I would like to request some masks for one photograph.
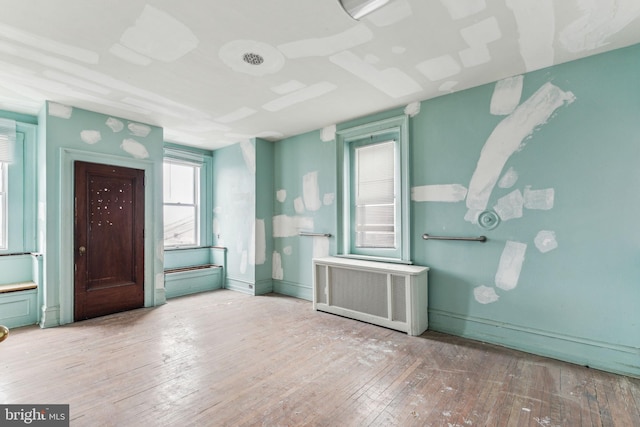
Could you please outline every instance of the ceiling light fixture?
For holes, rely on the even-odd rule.
[[[260,65],[264,62],[264,58],[260,55],[252,52],[248,52],[243,55],[243,61],[249,64],[254,65]]]
[[[374,11],[382,7],[387,4],[391,0],[338,0],[341,5],[346,12],[353,18],[357,20]]]

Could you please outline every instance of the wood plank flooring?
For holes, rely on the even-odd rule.
[[[44,330],[34,327],[17,328],[0,346],[0,402],[34,404],[70,403],[71,426],[437,426],[456,427],[479,426],[640,426],[640,379],[625,377],[429,331],[418,337],[312,310],[310,302],[277,295],[253,297],[227,290],[221,290],[173,299],[164,306],[127,312]]]

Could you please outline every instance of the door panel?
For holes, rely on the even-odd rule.
[[[75,162],[75,253],[74,316],[76,321],[141,307],[144,303],[144,171],[121,167],[83,162]]]

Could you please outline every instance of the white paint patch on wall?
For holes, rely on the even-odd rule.
[[[367,16],[368,21],[379,27],[385,27],[393,25],[404,20],[412,15],[412,9],[410,3],[406,0],[396,0],[391,2],[384,7]]]
[[[320,236],[313,236],[313,258],[320,258],[329,256],[329,246],[330,242],[328,237]]]
[[[485,0],[440,0],[444,7],[447,8],[452,19],[456,20],[468,17],[478,13],[482,11],[486,8],[486,4]]]
[[[246,140],[239,143],[245,163],[248,169],[251,173],[255,175],[256,171],[256,160],[255,145],[250,141]]]
[[[286,255],[291,255],[293,251],[291,246],[285,246],[283,249],[283,253]]]
[[[67,119],[71,118],[73,110],[73,108],[69,106],[53,102],[48,102],[48,115],[60,118]]]
[[[294,199],[294,209],[297,214],[301,214],[304,213],[305,209],[304,201],[303,201],[302,197],[298,197]]]
[[[418,101],[409,104],[405,107],[404,112],[404,113],[410,117],[414,117],[418,115],[420,113],[421,107],[421,103]]]
[[[323,204],[327,206],[328,206],[333,204],[335,199],[335,193],[325,193],[323,196]]]
[[[536,128],[544,124],[559,107],[572,103],[576,97],[570,92],[565,92],[551,83],[546,83],[528,99],[519,106],[515,111],[500,122],[489,137],[482,150],[475,170],[470,183],[467,198],[467,206],[470,210],[481,211],[486,209],[488,201],[505,164],[512,154],[522,147],[525,139],[533,133]]]
[[[156,273],[155,288],[156,289],[164,289],[165,285],[164,284],[164,273],[158,273],[157,275]]]
[[[374,36],[373,32],[363,23],[360,23],[340,33],[330,36],[322,38],[315,38],[296,41],[279,45],[278,48],[286,57],[291,59],[324,56],[329,56],[335,53],[349,49],[366,43],[372,40]]]
[[[143,66],[147,66],[152,63],[151,59],[132,50],[118,43],[115,43],[110,47],[109,52],[113,55],[125,61],[135,65]]]
[[[494,288],[482,285],[484,286],[479,286],[474,289],[473,294],[474,292],[474,297],[476,301],[482,304],[486,304],[493,303],[498,301],[499,297],[496,293]]]
[[[120,41],[122,45],[138,53],[160,61],[171,62],[180,58],[196,48],[200,42],[193,32],[185,25],[167,13],[147,4],[133,26],[128,28],[121,37]]]
[[[554,188],[543,189],[539,190],[531,190],[531,186],[526,186],[524,190],[524,207],[528,209],[545,210],[549,210],[553,208],[555,196],[555,192]]]
[[[101,135],[100,131],[94,130],[83,130],[80,134],[81,140],[86,143],[91,145],[95,144],[101,140]]]
[[[296,80],[291,80],[285,83],[271,88],[272,91],[277,94],[282,95],[296,91],[304,88],[306,85]]]
[[[333,125],[327,126],[321,129],[320,138],[323,142],[327,142],[334,141],[337,128],[335,124]]]
[[[561,31],[558,37],[559,42],[570,52],[576,53],[595,49],[607,44],[607,39],[620,31],[640,16],[640,3],[636,0],[604,0],[600,1],[588,0],[576,0],[578,7],[584,14]]]
[[[265,104],[261,107],[264,109],[271,112],[276,112],[300,103],[316,98],[320,97],[337,89],[335,84],[326,81],[324,82],[320,82],[280,97]]]
[[[273,217],[273,237],[278,238],[298,236],[299,232],[303,230],[314,230],[314,221],[312,217],[294,216],[289,216],[282,214],[284,215],[277,215]]]
[[[314,171],[306,174],[303,177],[303,194],[304,204],[307,210],[311,211],[315,211],[319,210],[322,205],[320,198],[320,194],[318,180],[318,172]]]
[[[513,241],[507,241],[499,262],[498,270],[495,277],[496,286],[507,291],[514,289],[518,283],[527,248],[527,244]]]
[[[523,211],[524,199],[520,190],[515,190],[499,199],[493,209],[500,217],[502,221],[505,221],[516,218],[521,218],[523,215]]]
[[[459,74],[461,70],[461,66],[451,55],[447,54],[424,61],[416,65],[416,68],[430,80],[432,81],[436,81],[450,77]]]
[[[518,173],[514,169],[513,167],[510,167],[505,173],[502,177],[498,183],[498,187],[506,189],[513,187],[517,181],[519,177]]]
[[[216,120],[221,123],[230,123],[235,122],[254,115],[257,111],[251,108],[247,107],[243,107],[234,111],[223,116],[217,117]]]
[[[276,199],[281,203],[282,203],[286,200],[287,194],[286,190],[285,189],[281,189],[276,192]]]
[[[285,63],[286,59],[279,50],[269,44],[252,40],[236,40],[223,45],[218,52],[220,59],[228,66],[235,71],[255,76],[262,76],[275,73],[281,70]],[[244,61],[244,54],[248,52],[258,54],[264,59],[259,67]]]
[[[488,44],[500,39],[502,35],[497,19],[495,17],[491,17],[460,30],[462,38],[466,41],[470,48],[464,50],[458,53],[464,66],[468,68],[486,63],[491,60]]]
[[[548,230],[541,230],[536,236],[534,240],[535,245],[541,253],[546,253],[557,248],[558,244],[555,232]]]
[[[490,112],[494,115],[507,115],[512,113],[519,104],[521,98],[523,86],[523,75],[503,79],[497,82],[495,86],[490,105]]]
[[[276,251],[274,251],[272,257],[272,279],[279,280],[283,280],[284,278],[284,273],[282,263],[282,258],[280,254]]]
[[[244,251],[242,251],[240,260],[239,269],[241,274],[245,274],[247,272],[248,266],[248,253],[245,249]]]
[[[263,265],[266,261],[266,234],[265,219],[257,219],[255,223],[255,260],[254,265]]]
[[[124,139],[120,147],[123,150],[135,158],[141,159],[145,159],[149,157],[149,154],[145,146],[139,142],[133,139]]]
[[[129,123],[127,127],[132,134],[139,137],[146,137],[150,134],[151,130],[151,127],[147,125],[138,123],[132,123]]]
[[[418,202],[456,202],[463,201],[467,194],[467,188],[459,184],[444,184],[442,185],[432,185],[416,186],[411,189],[411,200]]]
[[[507,7],[512,10],[516,20],[519,34],[519,39],[518,39],[521,55],[524,61],[527,72],[547,67],[554,64],[555,16],[555,10],[552,0],[506,0]]]
[[[344,51],[330,57],[330,61],[363,80],[392,98],[399,98],[420,92],[422,91],[422,87],[410,76],[399,69],[393,67],[381,70],[363,60],[353,53],[348,51]]]

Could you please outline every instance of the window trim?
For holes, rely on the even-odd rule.
[[[8,186],[8,163],[0,160],[0,229],[2,238],[0,240],[0,250],[7,250],[9,246],[8,225]]]
[[[337,229],[338,255],[348,257],[400,263],[411,264],[410,253],[411,244],[410,239],[410,186],[409,153],[409,121],[407,115],[401,115],[346,129],[336,132],[337,166],[337,195],[338,215]],[[398,139],[396,147],[397,153],[397,173],[398,181],[395,185],[400,185],[398,205],[400,213],[396,221],[397,229],[398,248],[396,254],[391,254],[387,251],[352,251],[352,236],[351,194],[352,190],[351,157],[350,151],[352,143],[366,138],[396,131]]]

